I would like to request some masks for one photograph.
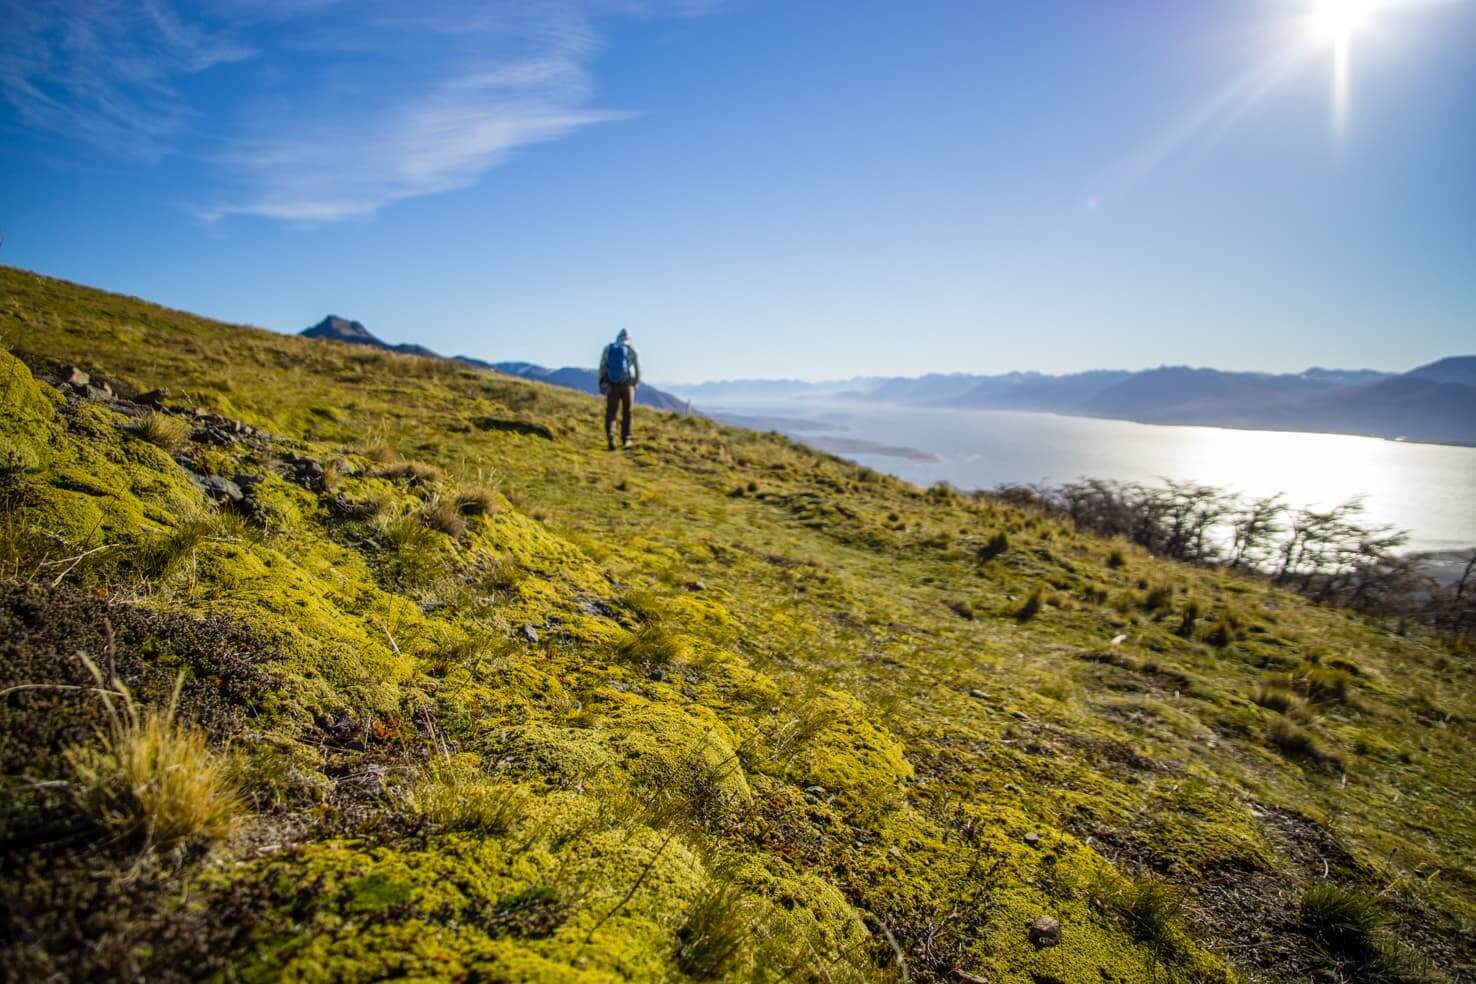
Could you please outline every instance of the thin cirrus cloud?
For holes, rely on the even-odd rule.
[[[186,13],[160,0],[121,5],[103,0],[0,0],[0,13],[10,26],[0,40],[0,87],[22,126],[64,135],[126,158],[152,162],[170,154],[204,163],[206,178],[196,193],[194,213],[210,221],[238,214],[311,224],[367,216],[391,202],[468,187],[519,147],[560,138],[590,124],[616,121],[630,114],[591,107],[594,86],[588,65],[601,44],[593,26],[596,15],[689,15],[708,12],[712,4],[678,0],[657,6],[580,0],[540,3],[435,2],[413,8],[388,0],[204,3]]]

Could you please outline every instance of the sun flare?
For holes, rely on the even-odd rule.
[[[1375,0],[1320,0],[1313,15],[1313,28],[1320,37],[1338,43],[1344,42],[1359,29],[1367,24],[1376,5]]]

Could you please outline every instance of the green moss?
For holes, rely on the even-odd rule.
[[[1304,858],[1329,856],[1353,892],[1398,892],[1391,918],[1438,926],[1449,941],[1476,915],[1476,807],[1469,796],[1471,721],[1459,706],[1476,675],[1429,639],[1388,629],[1237,577],[1162,562],[1095,540],[1041,517],[942,489],[930,493],[780,439],[639,409],[640,449],[617,457],[600,451],[598,403],[585,396],[458,366],[230,327],[0,267],[0,331],[44,359],[72,361],[139,389],[161,386],[279,436],[178,449],[197,473],[248,480],[238,507],[209,505],[169,454],[126,433],[131,418],[40,384],[14,356],[0,358],[0,575],[85,585],[91,594],[250,625],[262,643],[237,657],[271,673],[235,744],[255,816],[251,835],[210,862],[184,858],[134,901],[111,895],[109,919],[136,926],[138,944],[88,952],[177,953],[207,978],[212,957],[255,980],[675,980],[681,972],[871,981],[902,952],[915,981],[948,980],[956,967],[997,982],[1228,980],[1210,951],[1271,925],[1275,952],[1312,966],[1316,941],[1284,922],[1285,901],[1323,872]],[[135,967],[89,965],[61,949],[48,897],[61,875],[15,883],[28,943],[13,953],[50,976],[150,976]],[[1290,758],[1267,739],[1270,714],[1251,698],[1288,710],[1334,759]],[[475,486],[486,493],[438,532],[423,521],[427,503]],[[105,844],[40,860],[90,878]],[[1062,921],[1063,945],[1036,948],[1025,927],[1042,914]],[[168,676],[176,645],[164,637],[133,654]],[[1286,973],[1245,948],[1224,948],[1257,979]],[[213,923],[224,936],[166,930],[158,914]],[[295,471],[298,455],[336,464],[325,486]],[[1225,877],[1243,879],[1235,907],[1216,903]],[[477,421],[535,421],[554,439]],[[740,914],[748,931],[731,958],[723,952]],[[717,948],[691,945],[700,926]],[[5,786],[6,803],[35,792]]]

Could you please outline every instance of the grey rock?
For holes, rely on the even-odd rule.
[[[969,696],[978,699],[986,699],[988,696],[987,692],[980,689],[974,688],[969,691]]]
[[[530,643],[537,643],[539,640],[539,635],[535,627],[529,624],[525,624],[520,628],[520,633],[524,640]]]
[[[1038,833],[1032,831],[1025,834],[1024,839],[1026,844],[1033,848],[1039,846],[1040,841],[1040,837]]]
[[[134,402],[157,409],[163,407],[169,396],[168,390],[164,389],[154,389],[143,393],[138,396]]]
[[[76,387],[80,389],[90,384],[90,375],[78,367],[69,365],[63,368],[60,378],[62,383]]]
[[[85,398],[97,402],[112,402],[113,398],[112,391],[108,388],[89,385],[84,385],[77,388],[78,393]]]
[[[187,472],[193,483],[204,493],[209,497],[219,502],[240,502],[244,496],[240,487],[234,482],[218,476],[201,476],[192,472]]]
[[[1059,921],[1053,917],[1042,915],[1031,923],[1028,931],[1030,940],[1038,947],[1047,947],[1060,945],[1062,934]]]

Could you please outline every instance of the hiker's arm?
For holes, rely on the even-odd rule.
[[[639,385],[640,381],[640,370],[638,354],[635,349],[631,346],[630,354],[632,373],[632,385]]]
[[[607,381],[607,371],[609,351],[608,346],[602,350],[598,373],[598,381],[602,383]]]

